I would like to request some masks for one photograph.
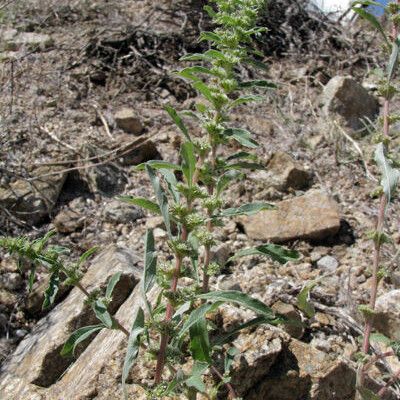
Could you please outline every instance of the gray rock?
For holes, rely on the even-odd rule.
[[[18,273],[8,272],[10,273],[5,273],[1,275],[0,276],[0,288],[2,288],[11,291],[15,290],[21,287],[23,280],[20,274]]]
[[[54,308],[47,316],[40,320],[31,333],[24,338],[4,367],[0,379],[0,392],[4,386],[4,380],[10,375],[22,378],[28,384],[33,384],[44,387],[48,387],[56,381],[71,363],[71,359],[61,357],[59,353],[63,345],[73,331],[83,326],[97,323],[94,313],[86,303],[86,298],[78,288],[74,288],[65,300]],[[90,292],[98,288],[104,289],[111,276],[117,272],[122,272],[121,278],[114,291],[115,295],[109,311],[113,314],[129,295],[141,272],[136,266],[139,261],[137,257],[125,249],[112,246],[93,260],[89,269],[81,281],[82,285]],[[23,399],[18,393],[14,393],[14,398]],[[78,355],[82,352],[86,344],[77,351]],[[62,398],[76,398],[67,396]]]
[[[379,113],[379,101],[351,77],[347,76],[336,76],[330,80],[325,87],[322,95],[323,111],[326,116],[342,119],[345,126],[355,131],[365,129],[362,123],[362,119],[368,118],[374,120]]]
[[[121,129],[128,133],[137,135],[141,134],[143,130],[143,126],[141,121],[135,112],[135,111],[129,108],[123,108],[115,113],[114,118],[117,126]]]
[[[288,318],[290,322],[284,324],[282,327],[289,335],[295,338],[300,339],[304,333],[304,329],[302,325],[302,319],[300,314],[293,305],[285,303],[281,301],[277,301],[279,302],[274,303],[271,308],[276,312]]]
[[[84,225],[86,219],[86,215],[80,213],[74,210],[68,209],[64,209],[57,214],[53,221],[53,223],[57,231],[61,233],[71,233],[81,229]]]
[[[317,263],[317,267],[326,272],[330,273],[335,272],[339,265],[339,263],[334,257],[327,255],[318,260]]]
[[[211,248],[211,260],[216,262],[221,266],[223,267],[229,258],[231,254],[232,250],[230,245],[226,243],[221,243]]]
[[[400,289],[396,289],[384,294],[377,299],[376,304],[376,313],[374,319],[374,325],[377,330],[381,333],[390,338],[394,340],[400,340],[400,310],[399,306],[400,302]]]
[[[262,211],[253,216],[245,217],[240,218],[246,233],[251,238],[257,240],[269,241],[279,243],[297,239],[306,239],[321,240],[337,233],[340,227],[340,219],[337,203],[325,193],[321,191],[310,191],[306,195],[283,201],[277,204],[275,210]]]
[[[105,205],[104,212],[104,217],[107,222],[119,224],[127,224],[135,221],[139,219],[144,217],[144,214],[141,208],[121,202],[121,201],[114,200],[109,203]]]
[[[54,43],[53,39],[49,35],[45,34],[41,34],[33,32],[24,32],[18,33],[18,31],[14,29],[7,29],[0,32],[0,36],[2,44],[2,50],[11,51],[17,51],[24,47],[25,47],[30,51],[37,51],[44,50],[53,45]]]
[[[150,140],[143,140],[143,142],[136,144],[130,149],[129,148],[123,151],[123,155],[121,156],[120,161],[123,165],[128,166],[133,165],[137,165],[144,162],[155,159],[161,159],[161,157],[154,142]]]
[[[104,165],[99,165],[89,168],[87,176],[84,177],[93,193],[100,193],[106,196],[113,196],[123,192],[127,183],[127,179],[123,171],[116,166],[112,164],[102,164]]]
[[[18,180],[12,183],[9,188],[0,188],[0,205],[7,209],[14,215],[30,224],[36,224],[51,213],[57,201],[66,177],[66,172],[54,175],[48,175],[56,173],[62,169],[58,167],[40,167],[34,171],[33,175],[38,177],[44,175],[44,177],[30,182],[26,180]]]

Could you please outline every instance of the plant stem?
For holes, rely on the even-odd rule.
[[[378,395],[381,399],[385,394],[386,392],[392,384],[396,382],[400,377],[400,368],[396,373],[396,374],[392,376],[390,380],[382,387],[378,393]]]
[[[110,315],[113,323],[114,325],[128,337],[130,336],[129,332],[114,316]],[[80,282],[78,282],[74,285],[88,298],[90,298],[90,293],[84,288]]]
[[[236,393],[232,385],[228,382],[225,383],[225,384],[228,390],[228,393],[229,399],[234,400],[232,399],[239,398]],[[211,366],[211,370],[218,376],[221,381],[225,380],[224,379],[222,375],[215,366]]]

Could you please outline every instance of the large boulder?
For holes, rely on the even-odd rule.
[[[4,391],[8,375],[23,379],[27,384],[32,384],[43,387],[49,387],[60,378],[71,363],[72,359],[60,357],[60,351],[66,341],[73,331],[83,326],[95,324],[97,320],[93,312],[86,302],[86,297],[78,288],[74,288],[65,300],[59,304],[45,317],[37,324],[33,330],[19,345],[13,355],[4,366],[1,371],[0,382],[0,393]],[[90,292],[99,289],[104,289],[112,275],[118,272],[122,273],[121,278],[114,291],[115,295],[110,306],[110,312],[114,313],[130,294],[141,273],[138,267],[139,259],[127,249],[111,246],[95,258],[81,282],[84,287]],[[13,398],[24,399],[23,395],[16,392],[13,397],[0,397],[5,400]],[[78,356],[89,343],[84,342],[84,346],[77,350]],[[74,395],[62,398],[75,399]]]
[[[339,231],[340,225],[340,220],[338,207],[334,200],[329,197],[324,191],[311,191],[304,195],[277,203],[275,210],[262,211],[253,216],[245,217],[241,217],[241,222],[247,235],[252,239],[279,243],[297,239],[302,239],[321,240],[327,237],[334,235]]]
[[[322,100],[324,114],[332,118],[338,118],[342,120],[345,127],[349,128],[355,131],[365,128],[362,121],[364,119],[369,119],[374,120],[379,113],[379,101],[351,77],[347,76],[336,76],[330,80],[324,89],[321,100]]]

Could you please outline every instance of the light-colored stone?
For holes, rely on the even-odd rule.
[[[281,191],[286,191],[289,189],[293,189],[300,190],[309,187],[311,182],[311,177],[309,172],[301,165],[297,162],[288,154],[284,152],[276,152],[271,158],[266,168],[266,171],[259,171],[258,174],[265,174],[264,178],[261,176],[269,185]]]
[[[65,300],[59,304],[45,317],[36,325],[31,334],[25,337],[4,367],[0,380],[0,388],[4,388],[4,381],[10,374],[23,379],[27,383],[44,387],[48,387],[56,381],[71,363],[71,359],[61,357],[59,353],[63,345],[73,331],[83,326],[97,323],[93,312],[85,302],[86,298],[78,288],[74,288]],[[113,314],[127,297],[134,286],[141,273],[137,266],[139,259],[127,249],[112,246],[94,258],[88,271],[80,282],[89,292],[95,289],[104,289],[111,276],[117,272],[122,272],[121,278],[114,291],[114,298],[109,310]],[[24,399],[16,392],[14,398]],[[77,351],[79,355],[84,347]],[[72,399],[73,397],[62,397]]]
[[[277,301],[279,302],[274,303],[271,308],[277,313],[282,315],[286,317],[289,321],[281,326],[289,335],[295,338],[300,339],[304,333],[304,329],[302,325],[302,319],[300,314],[293,305],[285,303],[281,301]]]
[[[71,233],[81,229],[84,225],[86,219],[86,215],[80,213],[74,210],[70,209],[66,209],[60,211],[56,216],[53,221],[53,223],[57,231],[61,233]]]
[[[381,333],[394,340],[400,340],[400,306],[399,308],[400,300],[400,289],[396,289],[384,294],[377,299],[376,304],[376,312],[374,320],[374,325],[377,330]]]
[[[15,376],[11,374],[7,374],[1,382],[0,387],[0,398],[3,400],[43,400],[45,399],[43,390],[35,385],[28,384],[23,378]]]
[[[135,111],[129,108],[122,108],[116,112],[114,118],[117,126],[121,129],[128,133],[137,135],[141,134],[143,130],[143,126],[141,121],[135,112]]]
[[[143,210],[135,206],[116,200],[114,200],[105,205],[104,210],[104,217],[107,222],[119,224],[127,224],[131,222],[134,222],[139,219],[144,217]]]
[[[47,175],[56,173],[62,169],[58,167],[40,167],[34,171],[33,175],[39,177],[43,175],[43,177],[30,182],[26,180],[18,180],[12,183],[9,189],[0,188],[0,205],[6,208],[10,212],[30,224],[35,224],[41,221],[43,217],[49,215],[53,209],[59,196],[66,177],[66,172],[53,175]]]
[[[318,260],[317,263],[317,267],[323,271],[328,273],[332,273],[336,271],[339,265],[339,263],[334,257],[327,255]]]
[[[343,120],[345,126],[356,131],[365,128],[362,122],[363,119],[367,118],[374,120],[379,113],[379,101],[350,76],[336,76],[330,80],[324,89],[322,97],[323,109],[324,114],[332,118],[339,118]]]
[[[337,204],[325,193],[321,191],[310,191],[306,195],[283,201],[277,204],[275,210],[262,211],[253,216],[240,218],[246,233],[252,239],[279,243],[297,239],[304,239],[321,240],[337,233],[340,227],[340,218]]]
[[[2,44],[2,49],[10,51],[17,51],[24,47],[25,47],[30,51],[38,51],[43,50],[53,45],[54,43],[53,39],[49,35],[32,32],[24,32],[18,33],[18,31],[14,29],[7,29],[0,32],[0,37]]]

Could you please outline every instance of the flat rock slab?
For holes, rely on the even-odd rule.
[[[10,375],[21,378],[28,384],[33,384],[43,387],[49,387],[57,380],[73,361],[69,358],[62,358],[59,353],[62,347],[72,332],[81,327],[97,323],[93,310],[85,303],[86,297],[75,287],[65,300],[54,308],[47,316],[40,320],[33,330],[19,345],[13,355],[3,368],[1,372],[0,383],[0,391],[5,390],[7,378]],[[126,249],[111,246],[96,257],[80,283],[90,292],[97,288],[104,289],[111,276],[118,272],[122,272],[121,278],[114,290],[114,299],[110,306],[110,312],[114,313],[126,299],[129,295],[140,277],[141,272],[137,265],[140,260],[133,254]],[[22,395],[14,394],[14,399],[23,399]],[[78,355],[83,351],[85,347],[78,350]],[[71,399],[75,397],[63,397]]]
[[[247,217],[242,217],[240,220],[244,227],[246,234],[251,238],[257,240],[270,241],[275,243],[279,243],[297,239],[304,239],[319,240],[333,235],[337,233],[340,227],[340,219],[338,207],[335,201],[322,191],[310,191],[306,195],[283,201],[277,204],[277,208],[273,210],[259,212],[255,215]]]

